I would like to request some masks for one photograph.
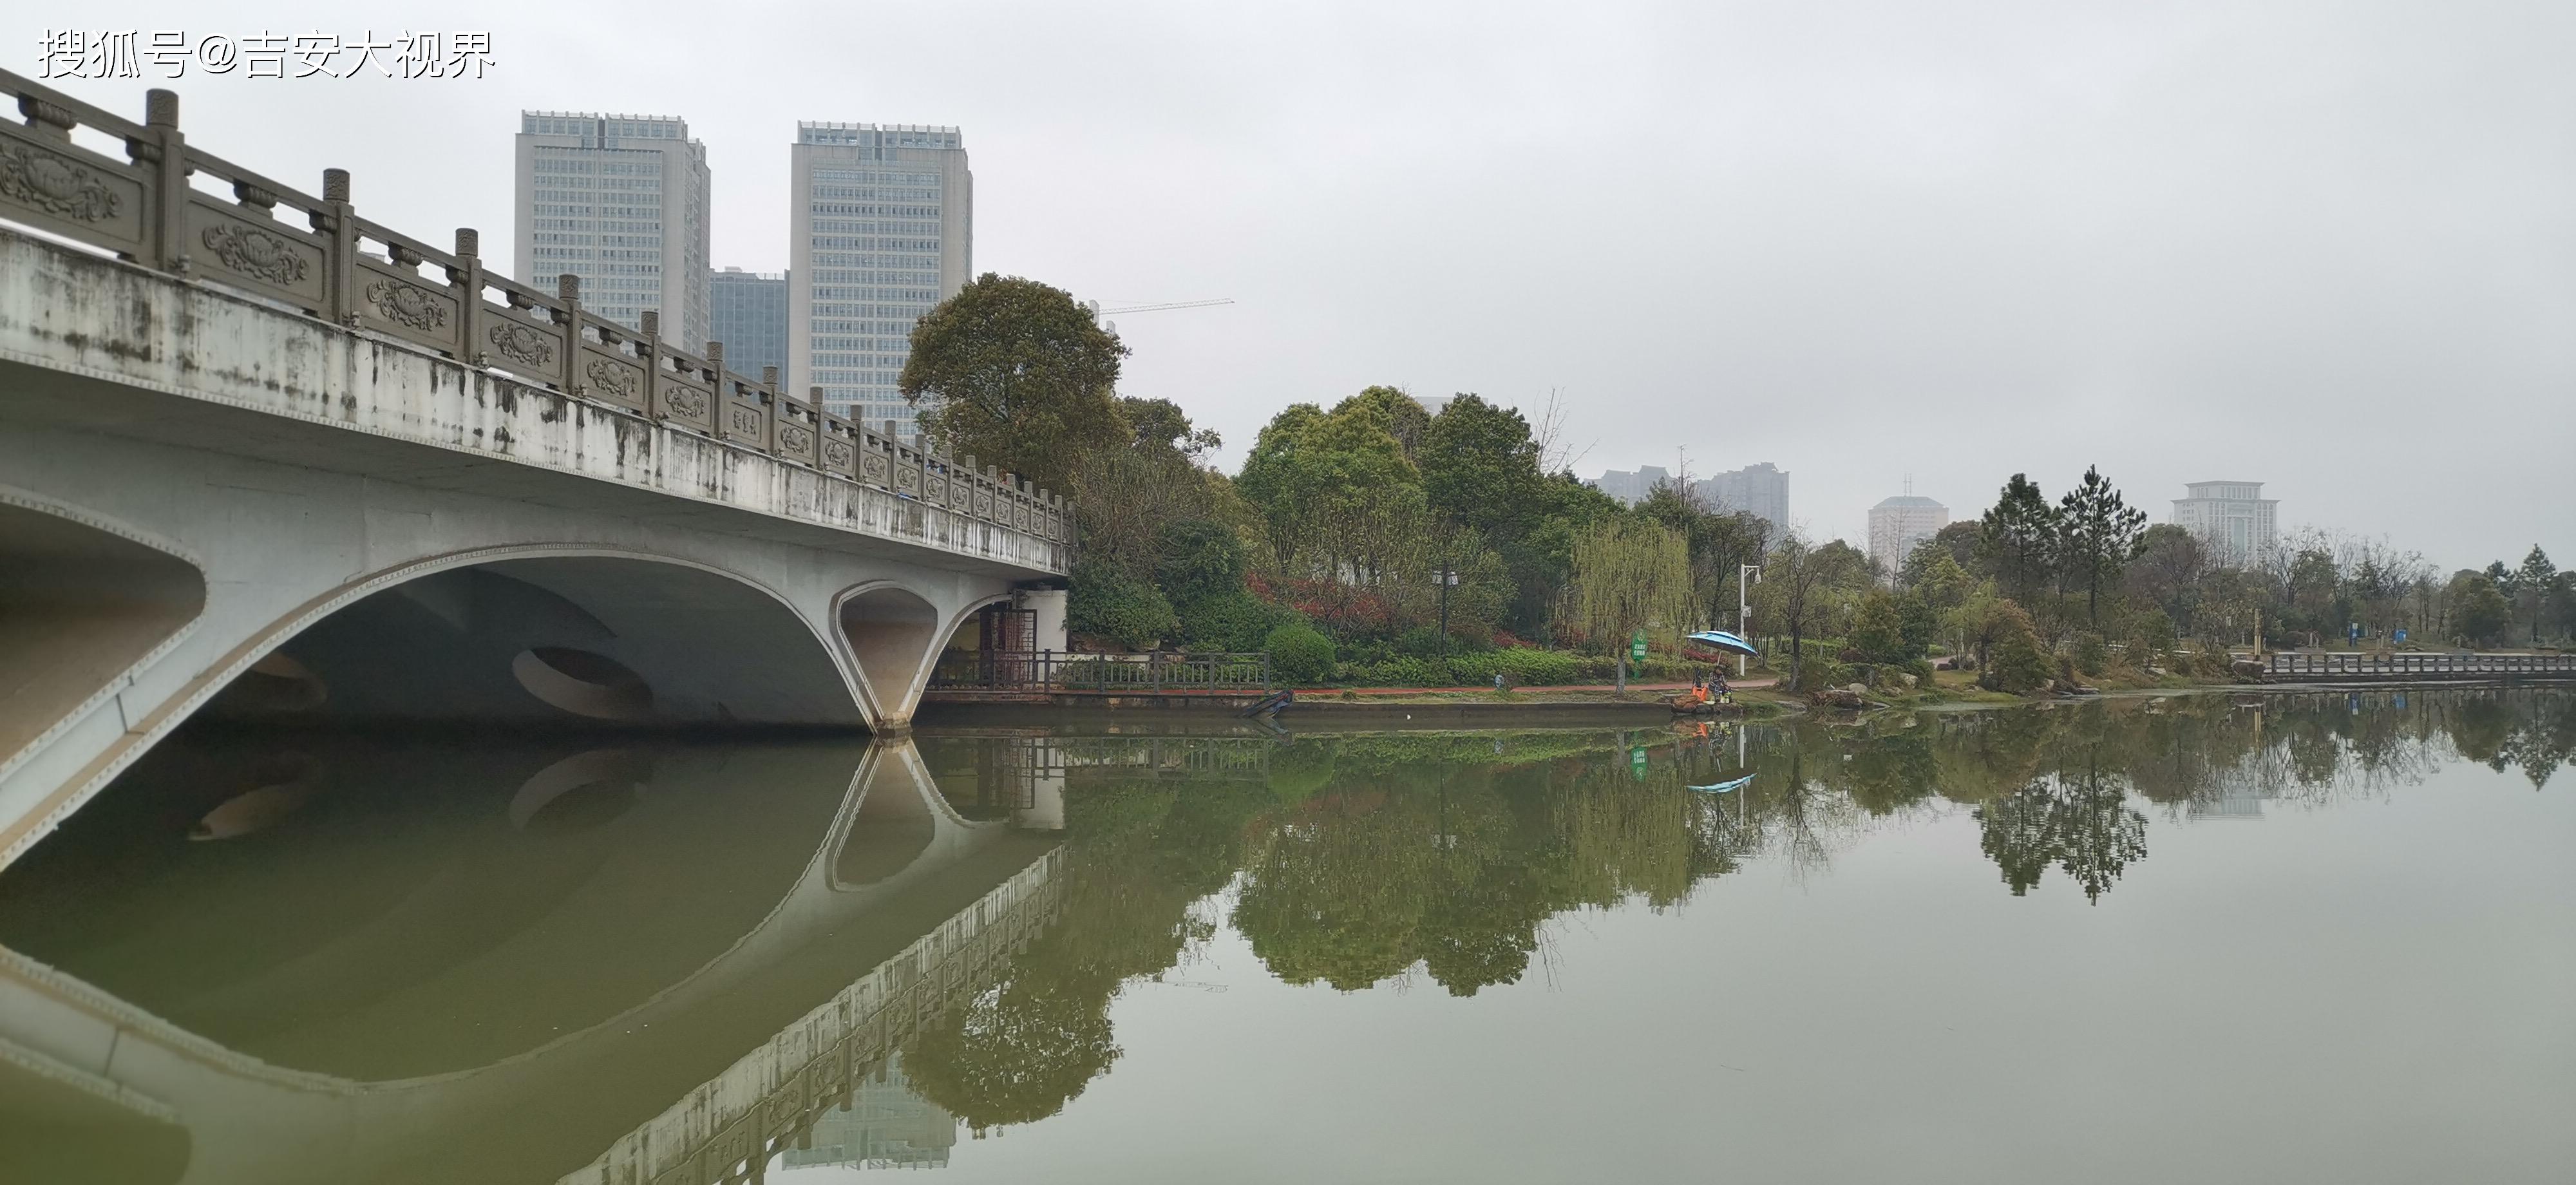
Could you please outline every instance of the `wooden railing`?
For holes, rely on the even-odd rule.
[[[933,670],[930,689],[1050,692],[1152,692],[1178,690],[1270,690],[1273,686],[1269,655],[1265,653],[1199,653],[1101,654],[1051,651],[983,652],[946,658]]]
[[[0,122],[0,220],[115,253],[119,259],[178,277],[213,282],[351,329],[377,334],[539,387],[1048,540],[1071,543],[1074,529],[1066,500],[1016,477],[898,439],[889,421],[882,433],[823,410],[819,386],[801,400],[780,392],[775,367],[756,380],[726,370],[722,342],[708,342],[702,355],[663,339],[652,311],[633,329],[584,310],[577,276],[565,275],[550,294],[485,269],[475,229],[459,228],[445,251],[357,215],[347,170],[327,169],[316,197],[189,145],[178,128],[178,96],[167,89],[147,92],[145,123],[137,124],[1,69],[0,90],[14,96],[24,125]],[[81,130],[123,142],[122,158],[79,143]]]
[[[2265,674],[2275,678],[2365,679],[2548,676],[2576,676],[2576,655],[2446,653],[2426,652],[2377,653],[2353,652],[2312,653],[2272,653],[2266,657]]]

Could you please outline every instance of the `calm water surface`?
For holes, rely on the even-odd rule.
[[[848,1182],[901,1166],[967,1181],[2570,1181],[2576,1168],[2576,693],[2527,691],[2146,700],[1712,729],[1262,736],[931,735],[900,743],[478,740],[200,730],[166,743],[0,882],[0,1182]]]

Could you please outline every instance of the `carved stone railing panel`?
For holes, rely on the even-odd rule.
[[[892,450],[895,463],[893,489],[901,496],[919,499],[923,489],[924,468],[922,455],[918,450],[897,443]]]
[[[776,409],[774,453],[781,458],[811,467],[820,467],[821,430],[816,408],[803,401],[781,395],[776,397]]]
[[[756,385],[730,379],[724,382],[723,421],[720,427],[722,440],[766,451],[771,448],[772,408],[770,395]]]
[[[188,256],[197,275],[287,302],[314,315],[326,315],[328,266],[325,245],[315,236],[284,225],[255,209],[221,203],[203,194],[191,192],[186,203]]]
[[[491,306],[487,301],[480,307],[479,336],[469,345],[486,365],[508,371],[536,385],[552,385],[547,376],[559,371],[570,346],[563,328],[519,308]]]
[[[632,352],[628,340],[611,326],[605,336],[597,319],[585,317],[585,329],[581,336],[581,364],[578,372],[579,394],[638,413],[648,413],[650,409],[647,362]]]
[[[926,503],[944,508],[949,507],[950,480],[948,467],[944,460],[934,453],[923,468],[921,499]]]
[[[826,471],[855,481],[859,479],[860,458],[864,447],[859,430],[850,420],[827,412],[821,415],[821,467]]]
[[[357,326],[402,338],[455,357],[464,357],[461,336],[465,319],[462,301],[448,285],[428,282],[413,268],[400,268],[367,256],[354,259],[356,269],[354,310]]]
[[[36,133],[25,127],[0,124],[0,206],[11,220],[114,251],[132,260],[150,252],[150,172],[131,163],[115,161],[60,139]]]

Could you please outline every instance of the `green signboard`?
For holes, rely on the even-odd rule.
[[[1647,656],[1647,639],[1643,630],[1637,630],[1632,639],[1630,653],[1631,660],[1635,662],[1642,662]]]

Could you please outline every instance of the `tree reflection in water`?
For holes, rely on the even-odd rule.
[[[950,1007],[905,1052],[919,1092],[983,1132],[1056,1114],[1118,1059],[1108,1008],[1124,986],[1180,967],[1224,918],[1280,980],[1352,991],[1421,974],[1456,996],[1520,980],[1544,951],[1551,918],[1632,901],[1657,909],[1682,905],[1700,882],[1766,859],[1802,874],[1826,870],[1835,851],[1885,823],[1968,813],[2011,894],[2029,895],[2053,865],[2096,902],[2147,852],[2148,806],[2179,820],[2249,802],[2312,808],[2417,782],[2454,754],[2544,784],[2576,755],[2576,695],[2547,691],[2422,692],[2403,705],[2393,693],[2137,699],[1980,712],[1884,714],[1845,724],[1805,720],[1708,735],[1579,733],[1350,735],[1207,743],[1258,746],[1260,762],[1231,760],[1227,777],[1154,778],[1117,765],[1077,771],[1068,795],[1068,866],[1059,920],[1019,956],[1000,985]],[[1691,790],[1749,773],[1749,787],[1723,796]],[[1649,754],[1641,778],[1631,760],[1637,745]]]
[[[2088,769],[2080,778],[2042,778],[1974,812],[1981,826],[1981,849],[1996,862],[2015,896],[2027,895],[2051,862],[2074,879],[2090,901],[2097,902],[2130,862],[2145,857],[2145,817],[2126,805],[2126,797],[2117,781],[2104,778],[2097,769]]]

